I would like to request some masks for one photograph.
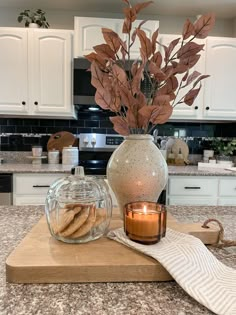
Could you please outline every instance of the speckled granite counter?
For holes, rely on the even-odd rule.
[[[74,166],[72,165],[52,164],[39,164],[41,165],[33,164],[19,164],[17,163],[13,164],[8,163],[4,164],[0,164],[0,173],[70,173],[71,169]]]
[[[170,315],[190,315],[213,314],[191,298],[174,282],[158,283],[159,282],[141,283],[110,283],[54,284],[29,285],[10,284],[6,283],[5,276],[5,259],[43,214],[43,207],[28,206],[24,207],[0,207],[0,237],[1,241],[0,262],[0,315],[67,315],[88,315],[92,314],[101,315],[155,315],[159,314]],[[204,221],[207,217],[212,217],[220,219],[226,228],[226,238],[232,238],[236,239],[236,207],[200,207],[172,206],[168,208],[180,221]],[[236,248],[220,249],[215,249],[209,246],[210,251],[226,265],[236,268]]]
[[[0,164],[0,173],[70,173],[71,168],[73,167],[72,165],[52,164],[43,164],[39,165],[12,163]],[[182,176],[180,175],[188,176],[236,176],[236,172],[233,172],[225,169],[217,170],[212,169],[201,171],[198,170],[197,166],[168,166],[169,174],[170,175]]]

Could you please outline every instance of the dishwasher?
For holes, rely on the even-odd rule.
[[[13,203],[13,199],[12,192],[13,192],[12,185],[13,187],[12,180],[12,174],[6,174],[0,173],[0,205],[12,205]]]

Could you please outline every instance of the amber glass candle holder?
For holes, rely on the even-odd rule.
[[[129,203],[124,206],[124,212],[125,216],[124,221],[124,227],[126,235],[133,241],[143,244],[150,245],[159,242],[161,238],[165,236],[166,232],[166,208],[164,205],[158,204],[154,202],[132,202],[134,203]]]

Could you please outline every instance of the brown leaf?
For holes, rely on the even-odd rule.
[[[136,96],[136,102],[138,110],[142,108],[144,105],[145,107],[146,102],[146,98],[144,94],[141,92],[139,92]]]
[[[101,67],[99,68],[103,68],[101,69],[105,68],[106,62],[106,60],[100,56],[98,55],[94,52],[91,53],[87,55],[85,55],[85,58],[91,62],[91,63],[93,62],[97,62],[95,63]]]
[[[210,77],[210,75],[202,75],[194,82],[193,87],[194,87],[202,80],[208,77]]]
[[[215,14],[213,13],[208,13],[208,14],[201,16],[194,24],[194,34],[196,38],[198,38],[202,39],[206,38],[214,26],[215,22]]]
[[[156,65],[156,66],[160,67],[162,63],[162,56],[160,52],[159,51],[155,53],[154,53],[152,57],[151,56],[151,61],[153,61]]]
[[[153,113],[153,115],[151,119],[151,122],[154,124],[162,124],[166,123],[171,116],[173,111],[173,109],[171,105],[169,104],[164,105],[166,106],[160,106],[160,108],[158,112],[156,110],[156,113]]]
[[[181,48],[180,48],[177,54],[177,58],[181,59],[189,57],[193,55],[195,55],[203,49],[204,45],[200,45],[194,42],[188,42]]]
[[[137,68],[136,72],[132,79],[131,84],[131,86],[133,94],[135,94],[139,92],[140,90],[141,80],[143,76],[143,66],[139,66],[141,67]]]
[[[96,90],[95,96],[95,100],[96,104],[100,106],[102,108],[108,110],[106,109],[111,109],[110,107],[111,99],[110,94],[104,89],[99,88],[99,89]]]
[[[92,72],[91,80],[91,84],[97,89],[101,89],[105,88],[106,83],[108,84],[109,81],[108,80],[107,74],[100,70],[100,69],[96,62],[93,61],[91,65],[91,74]]]
[[[123,117],[117,116],[115,117],[109,117],[110,120],[113,124],[114,130],[118,133],[124,136],[126,136],[130,134],[129,128],[127,122]]]
[[[154,76],[157,81],[162,81],[166,79],[166,76],[164,72],[157,66],[156,65],[154,62],[150,61],[149,66],[148,64],[148,69],[151,75],[155,75]]]
[[[194,101],[196,98],[201,88],[201,85],[200,87],[196,89],[192,89],[185,95],[184,99],[184,103],[190,106],[194,103]]]
[[[183,39],[184,40],[185,40],[190,37],[190,36],[194,34],[194,26],[190,20],[188,19],[187,19],[184,25],[182,33]]]
[[[134,9],[136,13],[138,13],[143,9],[150,5],[150,4],[154,2],[152,1],[146,1],[148,2],[138,3],[137,4],[133,6],[133,10]]]
[[[103,36],[105,41],[114,52],[117,53],[120,48],[121,44],[121,40],[117,33],[110,29],[106,28],[102,28],[102,30]]]
[[[197,55],[193,55],[186,58],[181,58],[180,63],[181,64],[182,64],[188,67],[188,68],[192,68],[198,61],[199,60],[201,55],[199,54],[195,54]]]
[[[186,80],[186,85],[182,87],[184,87],[190,84],[195,80],[197,80],[195,79],[201,75],[202,74],[197,71],[194,71],[193,73],[189,75],[187,81]]]
[[[137,125],[137,119],[134,113],[131,109],[128,109],[126,114],[127,122],[130,128],[135,128],[139,127]]]
[[[112,66],[112,70],[113,78],[115,78],[116,79],[118,84],[121,86],[127,86],[128,84],[127,79],[127,75],[125,71],[119,66],[117,64],[113,64]]]
[[[121,98],[121,102],[123,106],[124,105],[128,108],[133,108],[136,103],[136,100],[132,94],[131,90],[128,88],[124,86],[121,86],[119,89]]]
[[[188,69],[189,67],[186,65],[180,63],[174,68],[173,73],[174,74],[180,74],[185,73]]]
[[[108,44],[99,44],[101,45],[97,45],[93,47],[97,54],[101,57],[107,59],[111,59],[115,60],[116,58],[115,59],[115,54],[113,50],[112,50]]]
[[[168,90],[171,91],[175,91],[178,87],[178,82],[177,78],[173,75],[166,81],[167,87],[168,85]]]
[[[152,45],[152,53],[155,54],[156,48],[156,44],[158,36],[159,30],[158,28],[157,30],[153,32],[152,37],[152,41],[151,39]]]
[[[168,95],[157,95],[154,99],[153,104],[157,105],[162,106],[169,103],[170,101],[170,96]]]
[[[125,18],[123,23],[122,32],[122,33],[126,34],[124,33],[128,34],[130,33],[132,25],[131,21],[129,19]]]
[[[141,29],[142,25],[146,23],[146,20],[142,20],[144,21],[141,21],[137,27],[136,27],[131,36],[131,38],[132,42],[131,42],[130,46],[132,46],[135,40],[137,33],[137,29]]]
[[[137,35],[139,38],[142,52],[147,59],[151,56],[152,52],[152,45],[150,40],[146,35],[146,33],[142,30],[137,29]]]

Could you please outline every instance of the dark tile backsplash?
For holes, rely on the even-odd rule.
[[[50,135],[59,131],[67,131],[72,133],[77,136],[81,133],[86,133],[91,132],[98,133],[115,134],[112,124],[109,119],[109,114],[104,112],[98,113],[93,113],[83,112],[78,114],[78,119],[76,120],[33,119],[11,118],[0,118],[0,149],[3,151],[30,151],[32,146],[41,144],[46,151],[46,145]],[[171,136],[181,137],[185,138],[190,148],[190,153],[195,154],[201,154],[203,149],[207,149],[211,140],[215,137],[232,138],[236,137],[236,122],[224,123],[205,123],[169,122],[158,126],[158,136],[162,137]]]

